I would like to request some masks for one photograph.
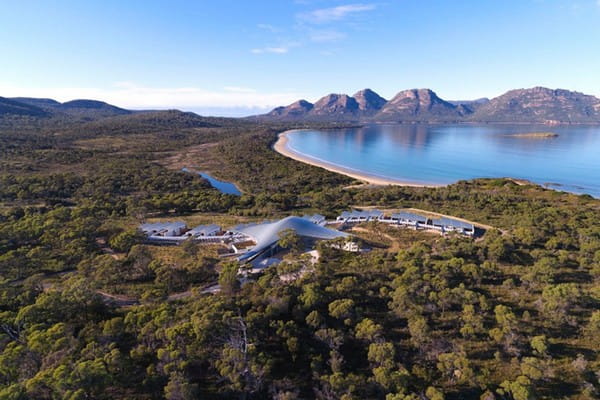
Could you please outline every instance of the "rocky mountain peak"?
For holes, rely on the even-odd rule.
[[[388,101],[372,90],[367,88],[360,91],[356,93],[352,96],[358,104],[360,110],[365,111],[380,110]]]
[[[289,105],[278,107],[271,111],[267,116],[278,117],[298,117],[302,116],[306,114],[313,109],[313,104],[305,100],[299,100]]]
[[[462,109],[454,105],[439,98],[436,93],[429,89],[410,89],[401,91],[384,106],[381,113],[388,116],[394,116],[399,118],[418,117],[429,115],[441,116],[453,118],[456,118],[462,115]]]
[[[344,94],[330,94],[323,97],[316,102],[312,111],[315,115],[332,114],[338,113],[340,114],[344,114],[356,112],[359,108],[359,104],[354,98]]]
[[[510,121],[526,121],[548,123],[573,123],[592,122],[600,120],[600,98],[573,91],[562,89],[551,89],[543,87],[534,87],[527,89],[517,89],[509,91],[478,108],[473,118],[478,120],[499,122]]]

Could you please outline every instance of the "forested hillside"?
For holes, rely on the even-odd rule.
[[[65,122],[45,128],[24,117],[5,125],[0,132],[0,335],[0,399],[384,399],[388,400],[447,399],[595,399],[600,394],[600,201],[502,179],[467,181],[442,188],[358,187],[348,178],[285,158],[269,149],[278,132],[289,126],[204,118],[174,111],[151,115],[124,115],[91,122]],[[145,218],[185,219],[228,224],[316,211],[331,217],[353,206],[414,207],[463,217],[494,227],[478,239],[452,235],[442,236],[367,224],[361,227],[372,252],[352,254],[319,244],[321,257],[309,273],[300,273],[306,262],[291,250],[284,263],[241,286],[235,276],[238,265],[218,257],[216,249],[188,242],[174,248],[145,244],[135,228]],[[241,197],[222,194],[196,175],[180,171],[183,163],[236,183],[244,191]],[[204,287],[220,282],[221,293],[203,293]],[[281,279],[291,273],[297,279]]]

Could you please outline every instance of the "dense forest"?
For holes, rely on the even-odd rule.
[[[453,399],[592,399],[600,397],[600,200],[502,179],[467,180],[443,188],[359,187],[352,179],[288,159],[270,150],[278,132],[291,126],[258,124],[250,121],[205,118],[173,111],[119,116],[92,121],[33,123],[25,117],[0,124],[0,399],[343,399],[430,400]],[[214,248],[189,242],[175,248],[147,245],[135,228],[146,218],[197,218],[214,221],[240,221],[316,212],[329,216],[360,205],[387,208],[412,207],[460,216],[493,227],[478,239],[452,235],[442,236],[369,224],[362,227],[374,250],[367,253],[349,253],[319,243],[320,260],[305,274],[306,260],[290,250],[285,262],[240,285],[236,263],[219,258]],[[180,170],[189,166],[237,183],[243,196],[223,195],[197,175]],[[202,289],[218,281],[221,293],[204,293]]]

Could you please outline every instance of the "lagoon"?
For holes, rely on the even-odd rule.
[[[286,149],[304,159],[315,163],[390,181],[429,185],[445,185],[464,179],[487,177],[508,177],[528,180],[551,188],[600,197],[600,127],[592,126],[486,125],[377,125],[348,129],[326,130],[299,130],[286,133]]]
[[[212,187],[220,191],[221,193],[233,195],[237,196],[241,196],[242,194],[238,187],[233,183],[219,180],[213,177],[209,174],[205,172],[198,172],[194,170],[190,170],[189,168],[185,167],[181,171],[188,173],[192,173],[197,174],[208,181]]]
[[[201,177],[209,181],[212,187],[218,190],[222,193],[227,194],[238,196],[241,196],[242,194],[235,184],[228,182],[219,180],[204,172],[197,172]]]

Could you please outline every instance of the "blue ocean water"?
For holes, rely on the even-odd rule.
[[[580,126],[492,125],[464,125],[376,125],[359,128],[332,130],[301,130],[288,133],[288,148],[303,155],[332,164],[368,174],[407,182],[431,184],[449,184],[458,180],[482,177],[508,177],[526,179],[556,189],[600,197],[600,127]],[[550,138],[535,138],[518,135],[533,132],[551,132],[559,136]]]

